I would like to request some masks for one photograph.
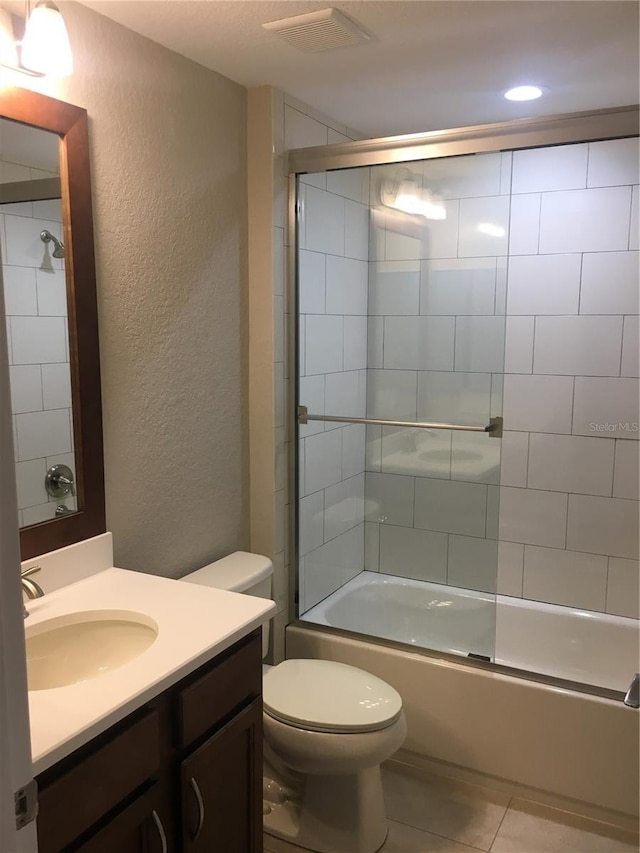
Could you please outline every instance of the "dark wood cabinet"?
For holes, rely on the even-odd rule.
[[[255,853],[261,849],[262,823],[262,751],[261,746],[262,704],[257,699],[181,763],[181,783],[183,846],[184,853],[210,853],[214,851],[248,851]]]
[[[170,804],[164,802],[156,784],[151,789],[138,797],[121,811],[85,843],[75,849],[80,853],[133,853],[168,853],[169,847],[168,829],[166,825]]]
[[[262,766],[261,631],[256,631],[39,776],[38,853],[214,853],[262,853]]]

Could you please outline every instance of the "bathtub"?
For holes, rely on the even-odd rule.
[[[444,775],[458,776],[637,831],[640,767],[640,714],[606,691],[625,690],[638,666],[638,630],[636,621],[497,596],[496,606],[491,596],[365,571],[286,628],[286,657],[331,659],[363,668],[392,684],[402,697],[409,730],[401,759],[411,764],[442,767]],[[494,616],[496,625],[496,663],[606,688],[592,693],[570,688],[569,682],[547,682],[514,671],[425,652],[419,647],[463,654],[492,654]],[[355,636],[362,631],[371,638]]]
[[[626,692],[636,671],[640,671],[640,624],[638,620],[504,596],[496,596],[474,591],[365,571],[303,615],[302,620],[436,651],[490,659],[501,665],[607,689]]]

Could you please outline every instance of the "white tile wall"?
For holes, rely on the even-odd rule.
[[[639,587],[640,567],[638,561],[609,557],[606,608],[607,612],[636,619],[640,617],[640,591]]]
[[[522,597],[523,589],[524,544],[500,541],[498,545],[497,590],[499,594],[518,597]]]
[[[622,318],[613,316],[576,316],[572,317],[540,317],[536,318],[534,345],[534,373],[597,376],[618,376],[620,372],[620,356],[622,341]]]
[[[486,486],[480,484],[427,478],[417,478],[415,482],[415,526],[423,529],[481,537],[485,536],[486,526],[487,496]]]
[[[610,496],[612,491],[613,462],[615,441],[608,439],[604,439],[536,433],[530,435],[527,486],[532,489],[536,489],[596,495]]]
[[[580,608],[604,611],[607,581],[607,557],[554,548],[540,547],[525,545],[523,595],[527,598]]]
[[[535,320],[534,316],[511,316],[506,318],[506,327],[504,369],[506,373],[532,373],[533,365],[534,329]]]
[[[499,373],[504,370],[505,335],[505,318],[500,316],[464,316],[456,318],[455,329],[455,371]]]
[[[635,439],[639,438],[638,427],[638,380],[623,378],[576,377],[572,432],[576,434]]]
[[[350,314],[367,316],[368,265],[366,262],[351,258],[328,255],[326,259],[326,314]]]
[[[623,441],[617,440],[615,444],[615,458],[613,484],[613,497],[634,499],[639,500],[640,467],[639,456],[639,441]]]
[[[343,366],[344,371],[366,369],[367,365],[367,348],[368,322],[366,316],[344,316]]]
[[[5,309],[7,316],[24,315],[37,315],[38,307],[35,282],[36,282],[35,274],[36,272],[33,268],[3,265],[3,270]]]
[[[507,311],[511,315],[577,314],[580,294],[580,277],[582,258],[581,254],[559,254],[557,255],[522,255],[508,258],[508,292]]]
[[[338,416],[359,417],[366,417],[366,371],[360,370],[358,371],[349,371],[331,374],[327,374],[325,378],[325,402],[326,414]],[[330,424],[326,424],[328,429]]]
[[[54,410],[20,414],[15,416],[16,420],[18,436],[17,449],[17,461],[23,461],[69,452],[72,448],[72,442],[68,407]]]
[[[462,315],[473,314],[488,315],[494,312],[496,279],[496,258],[478,258],[469,259],[458,258],[424,261],[421,268],[420,301],[420,313],[431,315]]]
[[[638,142],[636,138],[630,138],[590,143],[587,187],[609,187],[619,185],[631,185],[639,183],[639,171]]]
[[[340,482],[342,478],[342,440],[340,430],[336,429],[305,438],[304,483],[305,483],[304,494],[310,494]]]
[[[567,534],[567,494],[520,488],[502,487],[500,499],[499,535],[502,540],[527,544],[547,545],[556,548],[564,548]]]
[[[580,314],[638,314],[640,304],[640,296],[638,284],[640,276],[638,252],[585,253],[582,257],[582,271],[580,297]]]
[[[325,541],[331,540],[350,529],[362,523],[364,516],[364,473],[345,480],[324,490],[324,537]]]
[[[318,491],[299,500],[299,516],[298,520],[299,528],[298,546],[301,557],[322,545],[324,541],[324,491]]]
[[[385,523],[407,527],[414,527],[414,479],[410,477],[372,472],[367,472],[366,476],[365,503],[365,517],[367,521]]]
[[[308,315],[303,316],[305,327],[305,375],[322,374],[343,371],[343,342],[344,328],[343,317],[338,315]]]
[[[16,463],[16,479],[18,495],[18,505],[23,509],[48,502],[48,495],[45,488],[45,477],[47,469],[45,458],[40,458]]]
[[[367,409],[367,417],[408,420],[416,420],[416,391],[418,379],[418,371],[384,370],[368,370]]]
[[[580,495],[569,495],[569,501],[567,531],[567,549],[633,559],[638,559],[638,546],[639,534],[637,501]]]
[[[316,259],[314,291],[305,297],[318,314],[333,310],[343,320],[342,337],[320,333],[306,317],[305,372],[329,374],[315,392],[320,406],[330,382],[341,406],[354,397],[347,371],[367,370],[367,416],[480,424],[501,409],[503,383],[505,432],[502,442],[473,434],[371,428],[367,431],[363,563],[369,569],[489,590],[579,607],[637,616],[637,608],[628,602],[638,582],[637,548],[638,418],[638,259],[631,201],[637,206],[637,139],[516,152],[513,157],[513,196],[508,197],[511,154],[422,163],[424,186],[447,197],[447,220],[417,225],[413,216],[375,213],[366,255],[364,245],[365,170],[327,176],[326,188],[345,203],[322,200],[319,187],[306,188],[306,249],[370,262],[367,300],[363,300],[359,267],[334,258],[326,262],[337,272],[331,296],[328,273]],[[329,534],[348,523],[359,529],[359,512],[333,515],[335,507],[358,505],[354,489],[364,465],[364,428],[332,430],[342,435],[341,477],[319,494],[330,508]],[[318,475],[312,448],[311,463],[305,461],[305,490]],[[353,322],[358,344],[348,344],[347,322]],[[311,220],[325,232],[308,238]],[[342,362],[327,354],[331,346],[342,352]],[[345,471],[345,443],[354,463]],[[309,602],[322,593],[311,582]],[[334,571],[333,583],[341,582],[345,572]],[[347,290],[357,279],[359,297]],[[321,339],[327,355],[318,354]]]
[[[20,413],[43,410],[42,374],[40,364],[34,365],[16,365],[10,367],[11,410],[14,415]]]
[[[456,333],[455,321],[454,317],[437,317],[415,316],[410,317],[389,316],[384,319],[383,367],[390,369],[421,370],[452,370],[454,361],[454,337]]]
[[[419,313],[420,288],[420,263],[415,261],[400,261],[398,262],[374,262],[370,263],[369,296],[369,314],[374,315],[411,315]]]
[[[526,195],[512,196],[511,200],[509,238],[509,256],[524,255],[529,255],[537,253],[539,246],[539,226],[540,220],[541,194],[536,193]]]
[[[18,316],[11,318],[11,339],[14,364],[39,364],[65,361],[67,346],[64,319],[60,317],[28,317]]]
[[[42,364],[41,368],[42,374],[42,381],[43,403],[45,409],[55,409],[63,407],[70,409],[72,404],[71,395],[71,387],[70,366],[68,362],[51,364]]]
[[[630,220],[631,187],[608,187],[542,194],[539,249],[542,254],[555,253],[620,251],[627,249]]]
[[[507,255],[510,200],[508,196],[497,196],[493,197],[462,199],[460,203],[460,219],[458,249],[457,254],[461,257],[472,257],[500,256]]]
[[[418,420],[475,425],[487,423],[490,413],[491,376],[487,373],[440,372],[433,371],[418,373]]]
[[[576,189],[587,187],[587,174],[588,144],[575,144],[516,151],[513,155],[512,190],[514,194]]]
[[[447,575],[447,535],[413,528],[398,527],[388,524],[381,524],[379,528],[380,544],[379,568],[383,573],[433,582],[446,583]]]
[[[638,316],[625,316],[624,320],[622,350],[621,375],[627,377],[640,377],[640,345],[639,322]]]
[[[53,517],[58,501],[51,501],[44,488],[44,476],[49,466],[59,459],[74,469],[69,360],[66,319],[67,307],[64,260],[52,258],[51,249],[40,240],[40,231],[45,228],[62,238],[62,219],[59,199],[2,206],[0,210],[0,233],[2,237],[4,297],[9,341],[10,376],[19,507],[23,524],[33,524]],[[0,163],[0,172],[16,180],[33,178],[32,170],[15,164]],[[75,509],[75,501],[68,500],[68,505]]]
[[[506,428],[513,430],[539,432],[570,433],[572,412],[574,379],[568,376],[548,376],[507,374],[504,383],[504,416]]]
[[[36,269],[36,278],[38,305],[38,312],[40,316],[67,316],[67,302],[66,279],[64,270],[44,270]]]
[[[312,252],[305,250],[301,250],[298,257],[299,269],[299,314],[324,314],[326,307],[326,255],[318,252]]]
[[[449,539],[448,562],[448,583],[453,586],[478,590],[494,594],[497,590],[498,548],[498,541],[489,539],[465,536],[451,535]]]
[[[345,246],[345,201],[342,197],[308,186],[305,191],[304,213],[305,219],[305,249],[333,255],[343,255]]]
[[[503,486],[526,487],[529,451],[530,434],[526,432],[507,431],[503,433],[500,462],[500,481]]]

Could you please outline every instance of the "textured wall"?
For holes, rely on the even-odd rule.
[[[113,532],[117,565],[174,576],[248,543],[248,471],[246,457],[246,173],[245,169],[246,97],[245,89],[77,4],[65,3],[63,8],[73,46],[75,70],[68,82],[57,84],[20,79],[19,85],[26,85],[86,108],[90,119],[105,445],[107,528]]]

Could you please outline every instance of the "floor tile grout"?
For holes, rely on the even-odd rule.
[[[400,824],[422,833],[448,841],[450,841],[474,851],[478,851],[478,853],[490,853],[490,848],[486,849],[474,846],[434,831],[426,829],[423,827],[417,826],[398,819],[387,816],[387,820]],[[493,839],[491,843],[493,844]]]
[[[492,850],[501,828],[513,801],[513,796],[510,796],[507,805],[500,821],[490,845],[489,849],[489,853],[491,853]]]

